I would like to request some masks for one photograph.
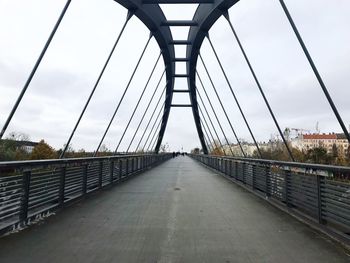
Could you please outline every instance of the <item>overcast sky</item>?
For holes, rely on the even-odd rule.
[[[55,37],[7,131],[16,131],[28,134],[33,141],[44,139],[58,150],[65,143],[79,115],[118,34],[125,20],[127,11],[113,0],[73,0]],[[303,128],[314,132],[318,121],[321,132],[337,132],[341,131],[281,8],[278,0],[242,0],[230,9],[230,15],[234,26],[243,44],[270,103],[282,128]],[[346,0],[286,0],[287,5],[336,105],[346,125],[350,125],[350,82],[350,1]],[[66,0],[47,1],[43,0],[0,0],[0,125],[3,125],[64,5]],[[134,16],[129,23],[80,125],[72,141],[74,149],[94,150],[98,143],[129,79],[149,35],[148,29]],[[277,132],[226,20],[221,17],[209,32],[249,123],[258,140],[265,141]],[[156,41],[152,39],[144,58],[105,141],[107,147],[114,150],[117,144],[159,53]],[[190,109],[172,108],[163,143],[169,143],[171,150],[189,150],[200,145]],[[201,52],[239,137],[251,142],[249,135],[228,87],[207,41],[205,40]],[[128,145],[159,79],[164,69],[163,60],[158,63],[155,73],[120,149],[124,150]],[[161,5],[168,19],[191,19],[197,5]],[[199,61],[198,69],[229,139],[234,138],[218,104],[203,67]],[[172,28],[173,39],[187,39],[188,28]],[[188,94],[174,94],[174,103],[189,103]],[[144,122],[131,149],[135,147],[147,122]],[[184,57],[185,49],[181,47],[175,50],[178,57]],[[175,88],[186,88],[186,82],[178,80]],[[164,78],[156,96],[158,99],[165,84]],[[184,73],[184,65],[178,64],[177,73]],[[147,120],[152,112],[145,115]],[[150,107],[155,106],[155,100]]]

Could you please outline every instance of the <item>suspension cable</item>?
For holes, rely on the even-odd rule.
[[[155,125],[156,125],[163,110],[165,103],[165,101],[162,106],[162,108],[161,106],[154,122],[149,134],[142,149],[143,152],[144,150],[145,149],[149,139],[151,135],[152,134],[155,127]],[[149,146],[151,146],[149,145],[147,149],[147,152],[149,147]],[[151,139],[150,144],[151,144],[152,140]],[[161,121],[161,118],[160,119]],[[153,136],[152,137],[153,139]]]
[[[149,145],[147,149],[147,153],[150,149],[151,150],[154,152],[154,151],[156,144],[157,141],[159,137],[159,133],[157,132],[159,129],[162,123],[162,119],[161,118],[157,126],[157,127],[154,131],[154,133],[151,140]],[[150,148],[151,144],[152,143],[152,147]],[[158,136],[155,135],[158,134]],[[154,139],[155,137],[155,141]],[[153,144],[152,142],[153,141]]]
[[[222,144],[217,132],[213,123],[206,107],[203,100],[201,95],[198,89],[196,89],[199,96],[200,100],[207,115],[207,117],[208,117],[215,134],[216,134],[216,136],[220,145],[220,146],[224,153],[225,156],[226,154],[226,152]]]
[[[143,147],[142,146],[142,150],[143,152],[145,148],[152,133],[155,126],[162,111],[165,104],[165,102],[163,102],[162,106],[161,106],[157,115],[155,119],[151,129],[147,137]]]
[[[202,121],[201,119],[201,125],[203,128],[205,134],[205,138],[207,146],[211,152],[214,149],[211,140],[210,142],[210,138],[207,130],[203,122]]]
[[[333,101],[331,95],[330,95],[326,86],[324,83],[322,78],[315,64],[314,63],[312,58],[300,34],[288,10],[283,0],[279,0],[280,3],[282,7],[297,38],[301,46],[316,77],[333,111],[344,133],[344,134],[350,144],[350,135]]]
[[[122,135],[115,150],[115,154],[117,153],[120,145],[127,131],[134,116],[142,99],[145,92],[147,88],[157,66],[160,58],[162,54],[162,52],[160,52],[158,57],[151,72],[143,90],[136,105],[132,114]]]
[[[112,57],[116,47],[117,46],[122,35],[125,29],[128,22],[132,16],[134,14],[129,11],[127,15],[126,20],[124,23],[122,28],[118,35],[118,36],[112,48],[104,65],[101,71],[87,100],[79,117],[75,125],[61,154],[59,158],[63,158],[66,152],[75,133],[77,128],[79,125],[84,114],[96,90],[97,86],[98,86],[103,75]]]
[[[229,14],[227,11],[225,14],[224,12],[224,16],[228,22],[231,29],[245,59],[253,77],[261,94],[266,105],[272,118],[277,129],[281,137],[288,152],[289,156],[292,161],[295,161],[294,157],[285,138],[278,122],[267,98],[257,77],[248,57],[238,36],[234,28],[230,19]]]
[[[207,121],[202,110],[200,105],[198,103],[198,107],[201,115],[202,116],[201,119],[203,119],[207,127],[207,129],[209,132],[212,140],[215,145],[216,148],[219,148],[212,133],[210,129]]]
[[[133,79],[138,68],[143,57],[148,46],[153,35],[150,33],[149,37],[140,56],[138,61],[131,76],[127,85],[121,97],[115,110],[107,127],[100,141],[96,151],[95,150],[94,157],[95,157],[103,142],[105,138],[106,134],[107,134],[114,119],[126,94],[127,90],[128,90]]]
[[[135,152],[137,152],[142,141],[150,124],[153,119],[153,117],[158,107],[161,100],[166,89],[167,85],[165,85],[161,94],[153,111],[146,126],[140,139],[137,145]],[[164,101],[161,107],[163,107],[165,104],[165,102]]]
[[[237,97],[236,96],[234,92],[231,84],[228,78],[221,62],[215,49],[209,36],[208,34],[207,37],[207,38],[209,42],[215,56],[217,60],[223,74],[231,92],[233,96],[237,106],[248,129],[249,132],[254,142],[255,146],[256,146],[260,156],[261,156],[261,154],[260,149],[253,133],[242,109]],[[202,61],[204,64],[203,60]]]
[[[227,144],[229,147],[231,153],[234,157],[234,154],[232,150],[231,146],[227,138],[223,128],[221,124],[214,108],[205,88],[204,85],[203,86],[201,82],[201,86],[205,94],[211,108],[213,112],[218,124],[219,124],[220,130],[221,130],[223,134]]]
[[[207,137],[204,137],[204,139],[206,146],[209,150],[211,152],[213,149],[210,143],[210,140],[209,142]]]
[[[69,6],[72,0],[68,0],[65,5],[50,35],[46,42],[44,47],[39,56],[34,66],[19,95],[7,119],[6,120],[4,125],[0,132],[0,138],[1,140],[8,127],[24,95],[25,95],[26,91],[30,84],[47,50],[60,24],[64,17]]]
[[[126,153],[128,153],[131,146],[138,132],[140,127],[143,122],[144,118],[146,115],[151,104],[156,93],[157,92],[160,85],[161,81],[162,80],[165,73],[165,70],[164,70],[159,80],[148,104],[138,125],[130,142],[126,151]]]
[[[211,147],[212,145],[210,141],[210,139],[207,131],[206,128],[202,122],[201,120],[201,126],[203,127],[204,133],[204,138],[206,142],[206,148],[207,146],[209,150],[212,151],[212,147]]]
[[[219,95],[214,84],[212,79],[206,66],[204,63],[202,56],[199,53],[199,56],[205,69],[205,70],[213,88],[217,98],[218,99],[222,109],[228,122],[235,137],[242,153],[244,157],[246,157],[246,153],[244,151],[240,141],[236,133],[230,120],[226,111]],[[196,73],[199,80],[202,86],[204,86],[201,78],[197,70],[196,69]]]

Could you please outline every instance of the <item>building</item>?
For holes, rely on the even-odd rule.
[[[233,152],[234,157],[235,156],[242,157],[243,155],[241,149],[241,147],[237,144],[231,144],[230,146],[228,145],[223,145],[223,148],[227,155],[232,155],[232,153]],[[256,148],[255,144],[244,142],[240,144],[241,145],[246,156],[251,157],[253,156],[257,148]],[[231,149],[232,151],[231,153]]]
[[[329,154],[333,154],[335,149],[337,150],[339,156],[347,156],[349,149],[349,143],[347,139],[344,134],[331,133],[327,134],[323,133],[324,134],[301,134],[296,138],[291,140],[291,146],[300,150],[307,150],[319,147],[325,148]]]
[[[344,134],[334,133],[330,133],[326,134],[324,133],[322,134],[300,134],[295,138],[291,138],[289,141],[291,147],[298,149],[305,152],[309,150],[314,148],[321,147],[326,149],[328,154],[334,154],[335,149],[337,151],[337,155],[342,157],[349,156],[349,143],[347,139]],[[258,143],[260,149],[264,151],[273,151],[282,147],[284,147],[283,141],[279,140],[271,140],[267,142],[262,142]],[[231,150],[232,150],[234,156],[243,156],[240,146],[237,144],[231,144],[229,145],[223,145],[223,149],[227,155],[232,155]],[[244,151],[248,157],[253,157],[257,149],[255,144],[250,143],[246,142],[242,142],[242,147]]]
[[[18,149],[23,149],[25,152],[30,153],[31,153],[36,145],[38,145],[38,143],[37,142],[27,141],[21,141],[5,139],[4,140],[0,140],[2,142],[11,142],[15,143],[15,147]]]

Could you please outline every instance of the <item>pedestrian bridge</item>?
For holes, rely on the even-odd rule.
[[[90,91],[86,95],[86,82],[74,100],[85,103],[68,133],[60,130],[61,122],[70,123],[68,115],[50,122],[59,136],[66,134],[65,144],[58,159],[49,160],[6,161],[0,163],[0,262],[248,262],[349,262],[350,226],[350,168],[297,162],[289,141],[282,129],[260,79],[230,19],[229,10],[237,5],[238,0],[114,0],[113,4],[124,7],[126,18]],[[253,81],[247,86],[255,88],[263,102],[278,134],[278,143],[290,162],[265,160],[254,131],[227,72],[233,69],[225,66],[209,34],[210,29],[221,16],[230,28],[226,33],[232,36]],[[67,158],[69,150],[88,108],[98,109],[90,105],[120,40],[131,19],[139,19],[149,32],[141,53],[128,46],[127,58],[136,53],[137,62],[127,59],[121,61],[124,66],[132,69],[124,84],[117,75],[118,85],[113,86],[119,93],[108,118],[108,122],[91,127],[96,145],[88,144],[91,158]],[[171,109],[176,108],[190,108],[199,145],[198,153],[174,158],[172,154],[160,153]],[[294,34],[317,83],[342,132],[343,146],[350,141],[349,132],[322,78],[284,1],[276,0]],[[67,0],[57,21],[13,106],[6,115],[0,134],[0,142],[8,132],[16,113],[63,19],[72,1]],[[166,19],[160,4],[198,4],[192,20]],[[247,153],[237,129],[237,117],[228,106],[234,105],[254,148],[256,159]],[[156,42],[157,54],[144,71],[139,69],[152,39]],[[186,39],[174,39],[171,29],[175,27],[189,27]],[[109,134],[113,143],[118,138],[115,150],[106,155],[101,149]],[[208,65],[214,60],[224,81],[215,81]],[[202,57],[201,49],[203,42],[207,43],[212,56],[211,62]],[[173,94],[187,94],[189,103],[174,103]],[[146,79],[135,84],[142,90],[131,90],[139,72],[148,74]],[[178,129],[186,130],[187,124],[178,119]],[[34,130],[32,120],[40,117],[35,115],[25,121]],[[177,89],[174,82],[183,79],[186,84]],[[175,50],[184,46],[185,56],[179,56]],[[185,71],[179,74],[176,69],[181,62]],[[162,71],[155,77],[159,65]],[[335,96],[346,98],[342,93]],[[238,152],[233,149],[232,139]]]
[[[349,262],[349,256],[345,250],[325,236],[243,188],[188,157],[181,156],[167,161],[148,171],[120,184],[76,202],[46,219],[18,233],[0,238],[0,254],[1,262],[167,262]]]

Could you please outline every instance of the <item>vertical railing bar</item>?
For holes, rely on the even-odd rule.
[[[114,170],[114,161],[112,160],[110,160],[110,184],[113,184],[113,180]]]
[[[98,188],[100,189],[102,188],[102,184],[103,168],[103,161],[100,161],[99,164],[99,171],[98,184]]]
[[[27,223],[28,215],[28,206],[29,202],[30,186],[31,176],[31,172],[30,170],[28,171],[24,171],[23,173],[22,186],[23,194],[22,192],[21,203],[20,212],[19,217],[20,223],[25,225]]]
[[[65,166],[61,168],[60,178],[59,193],[59,207],[62,207],[64,205],[65,193],[65,186],[66,172],[66,168]]]
[[[86,164],[85,163],[82,167],[82,176],[83,174],[82,183],[82,194],[85,195],[86,195],[87,191],[87,179],[88,165]]]
[[[119,180],[118,178],[119,182],[122,178],[123,170],[123,161],[121,158],[119,161]]]

